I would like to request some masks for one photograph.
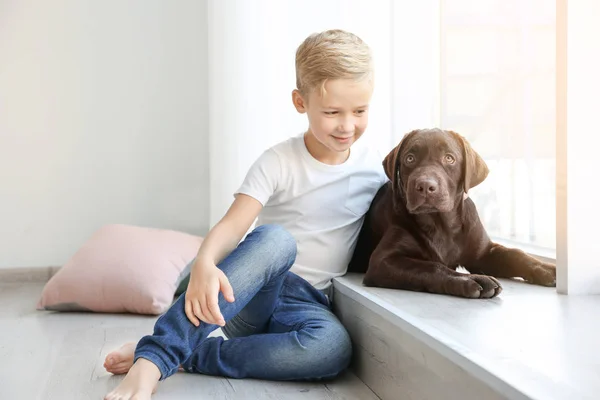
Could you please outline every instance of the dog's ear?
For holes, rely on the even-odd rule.
[[[400,143],[394,148],[392,149],[384,159],[382,165],[383,163],[384,170],[389,180],[393,182],[396,177],[396,173],[397,159],[400,149]]]
[[[392,149],[384,159],[382,163],[386,174],[392,183],[392,187],[394,192],[397,190],[402,190],[402,185],[400,181],[400,172],[401,162],[399,162],[398,158],[401,153],[403,145],[407,144],[407,139],[415,134],[419,130],[414,130],[404,135],[404,136],[396,147]]]
[[[474,150],[466,139],[461,135],[452,131],[447,131],[456,136],[462,146],[463,150],[463,172],[464,192],[467,193],[472,188],[483,182],[489,174],[489,170],[483,158]]]

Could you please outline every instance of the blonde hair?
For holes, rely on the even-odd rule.
[[[325,92],[325,84],[328,79],[351,79],[357,81],[365,79],[372,79],[373,71],[371,50],[368,45],[357,36],[344,30],[335,29],[313,34],[306,38],[296,51],[296,87],[303,96],[307,96],[310,92],[320,86],[322,96]]]

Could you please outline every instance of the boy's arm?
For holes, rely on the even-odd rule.
[[[226,214],[211,230],[205,238],[199,250],[196,263],[194,264],[194,268],[198,265],[208,262],[217,265],[235,248],[248,230],[260,212],[263,206],[259,201],[252,197],[244,194],[238,194]],[[197,261],[202,259],[202,263]]]
[[[281,174],[281,167],[279,157],[273,150],[267,150],[254,162],[247,174],[241,186],[236,192],[235,200],[225,215],[206,237],[197,256],[218,265],[238,244],[250,227],[268,200],[276,191]]]
[[[201,321],[212,324],[224,326],[225,322],[218,304],[218,292],[222,291],[226,301],[233,302],[234,298],[233,290],[226,276],[216,265],[223,259],[236,247],[259,213],[263,206],[259,201],[250,196],[239,194],[234,201],[225,215],[209,232],[201,245],[194,263],[191,269],[190,281],[186,292],[185,311],[187,317],[195,326],[199,326]]]
[[[225,322],[218,306],[218,294],[220,290],[223,294],[226,301],[234,302],[234,293],[225,274],[216,267],[230,252],[234,250],[250,227],[268,200],[276,191],[280,177],[281,168],[279,158],[273,151],[265,151],[255,162],[249,171],[232,204],[225,215],[209,232],[201,245],[191,271],[190,281],[186,293],[185,312],[189,320],[196,326],[202,321],[223,326]]]

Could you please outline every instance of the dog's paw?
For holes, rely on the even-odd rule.
[[[531,265],[530,273],[528,277],[525,277],[525,280],[530,283],[543,286],[552,287],[556,287],[556,268],[554,264],[540,262],[536,262]]]
[[[502,287],[499,281],[493,277],[482,275],[468,274],[457,278],[454,294],[455,295],[468,298],[492,298],[498,296],[502,291]]]

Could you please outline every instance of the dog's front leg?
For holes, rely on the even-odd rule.
[[[500,283],[493,277],[478,275],[461,274],[442,264],[430,261],[421,260],[405,256],[401,250],[385,244],[385,237],[372,254],[369,264],[369,267],[362,282],[367,286],[371,286],[451,295],[469,298],[491,298],[497,296],[502,290]]]
[[[518,249],[510,248],[505,247],[496,243],[491,243],[490,248],[485,252],[483,256],[468,265],[463,266],[472,273],[491,275],[500,278],[522,278],[529,283],[552,287],[556,285],[556,269],[555,265],[543,262]]]

